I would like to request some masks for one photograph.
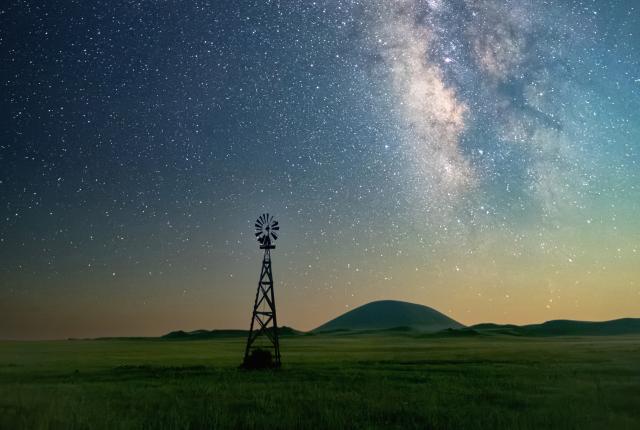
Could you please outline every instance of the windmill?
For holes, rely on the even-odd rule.
[[[262,215],[255,221],[255,236],[260,245],[260,249],[264,249],[261,272],[259,280],[252,314],[251,323],[244,356],[243,367],[248,368],[278,368],[281,364],[273,280],[270,251],[276,247],[272,244],[278,239],[279,223],[267,213]]]

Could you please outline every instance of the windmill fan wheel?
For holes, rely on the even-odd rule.
[[[256,232],[255,233],[256,238],[260,244],[265,245],[269,245],[273,241],[277,240],[278,236],[279,225],[277,221],[271,216],[267,213],[263,214],[256,220],[255,225]]]

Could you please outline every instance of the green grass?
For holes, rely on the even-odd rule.
[[[516,338],[493,336],[466,338],[420,338],[404,333],[289,337],[282,339],[283,368],[276,372],[248,372],[237,369],[243,350],[244,338],[201,341],[118,341],[0,342],[0,429],[93,428],[115,429],[122,428],[380,428],[549,429],[640,429],[640,336],[576,338]]]

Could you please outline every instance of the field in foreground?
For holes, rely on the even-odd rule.
[[[625,336],[569,338],[517,338],[494,336],[475,338],[435,338],[398,334],[300,336],[282,339],[283,368],[277,372],[249,372],[236,369],[243,351],[244,337],[203,341],[119,340],[32,342],[0,342],[0,429],[75,428],[389,428],[485,428],[640,429],[640,336]]]

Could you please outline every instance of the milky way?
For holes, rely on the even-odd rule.
[[[157,333],[182,328],[245,327],[261,257],[251,233],[254,218],[265,210],[276,215],[283,229],[273,260],[282,322],[304,330],[368,300],[388,298],[414,301],[433,306],[464,322],[532,322],[555,318],[601,319],[636,315],[640,298],[640,149],[640,12],[632,2],[497,0],[198,2],[10,2],[0,8],[0,39],[3,130],[0,145],[0,337],[51,337]]]
[[[418,167],[432,185],[428,190],[435,195],[457,193],[472,182],[473,172],[460,148],[460,139],[465,126],[465,117],[468,111],[467,106],[457,98],[455,90],[444,81],[444,73],[441,67],[431,59],[431,45],[437,43],[431,27],[421,23],[418,14],[419,10],[415,2],[392,2],[381,5],[382,12],[378,16],[380,30],[373,35],[373,42],[383,58],[384,66],[391,76],[392,86],[397,106],[397,120],[408,129],[407,138],[409,150],[416,159]]]

